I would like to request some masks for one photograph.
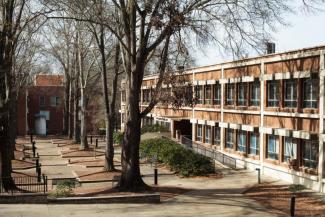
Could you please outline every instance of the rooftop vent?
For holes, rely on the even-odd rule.
[[[271,54],[275,53],[275,43],[268,42],[267,44],[266,42],[267,54]]]

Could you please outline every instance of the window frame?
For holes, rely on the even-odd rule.
[[[283,142],[283,162],[287,162],[288,163],[290,158],[294,159],[297,159],[297,140],[295,138],[289,137],[284,137]],[[287,145],[288,143],[291,147],[291,150],[288,152],[293,152],[289,154],[285,152],[289,151],[287,149]],[[289,143],[286,142],[288,141]],[[292,154],[294,155],[291,155]]]
[[[271,160],[278,160],[279,158],[279,137],[275,135],[268,135],[267,144],[267,158]],[[270,152],[270,140],[271,138],[274,139],[274,146],[275,152]]]
[[[318,98],[319,92],[318,94],[319,88],[318,79],[314,78],[309,78],[304,80],[303,81],[303,87],[302,106],[303,108],[316,109],[318,108]],[[315,96],[313,96],[313,89],[311,89],[311,92],[309,96],[308,95],[306,99],[306,84],[307,82],[311,82],[310,84],[312,85],[311,88],[315,88]],[[313,85],[314,83],[315,87]],[[312,98],[310,99],[309,97],[310,97]],[[314,98],[316,99],[313,99]]]
[[[287,80],[284,80],[284,107],[291,108],[296,108],[298,103],[297,104],[298,99],[297,90],[297,88],[298,90],[297,85],[298,87],[296,79],[291,79]],[[291,88],[290,89],[289,97],[288,99],[287,87],[289,84]]]
[[[250,94],[250,106],[260,106],[260,82],[258,81],[253,81],[255,82],[251,82],[250,87],[251,87]],[[257,93],[255,89],[259,90],[257,91]],[[254,95],[257,94],[257,96]]]
[[[234,83],[227,83],[226,86],[226,105],[235,105],[235,88],[236,88]],[[231,96],[230,96],[229,91],[230,89],[231,91]],[[227,98],[230,97],[232,98]]]
[[[267,106],[270,107],[279,107],[280,105],[280,91],[279,93],[280,84],[279,80],[272,80],[267,82]],[[271,91],[270,85],[276,85],[272,88],[274,92],[275,90],[275,96],[270,97]]]
[[[247,149],[247,132],[242,130],[239,130],[237,134],[237,151],[244,153],[246,153]],[[244,140],[243,138],[244,136]],[[242,143],[243,142],[245,143]]]
[[[211,137],[212,131],[211,126],[207,125],[205,125],[205,143],[206,143],[210,144],[212,140],[211,141]]]
[[[39,105],[40,107],[45,106],[45,96],[39,96]]]
[[[319,156],[319,145],[318,141],[312,141],[302,140],[302,150],[301,152],[302,164],[304,167],[317,170],[318,166]],[[309,145],[308,150],[310,157],[305,156],[305,146]],[[314,150],[315,150],[316,150],[316,157],[315,155],[313,160],[312,157],[312,156]],[[314,149],[313,151],[312,145],[313,147],[314,145]],[[311,165],[315,165],[316,166],[311,166]]]
[[[234,129],[228,128],[227,127],[226,134],[226,148],[229,149],[233,149],[234,145]],[[231,137],[229,137],[229,132],[231,135]],[[231,138],[231,141],[227,140],[230,138]]]
[[[202,141],[203,137],[203,125],[202,124],[198,124],[197,126],[197,130],[196,141],[198,141],[202,142],[203,140]],[[199,134],[200,131],[200,136]]]
[[[250,144],[249,153],[249,154],[254,155],[259,155],[259,133],[250,133],[249,144]],[[253,142],[252,138],[255,138],[255,142],[254,146],[252,146]],[[252,152],[253,149],[255,153]]]
[[[247,95],[247,88],[245,83],[238,83],[237,86],[238,91],[237,98],[237,105],[240,106],[246,106],[247,104],[246,93]]]
[[[203,104],[204,102],[204,89],[203,87],[205,86],[199,85],[198,84],[195,88],[195,93],[196,103],[199,104]]]
[[[212,85],[205,85],[204,88],[205,92],[204,90],[204,104],[207,104],[212,105],[212,97],[213,89]],[[208,94],[207,95],[208,91],[207,91],[208,89],[209,87],[209,95],[211,96],[207,96]]]
[[[221,85],[218,81],[214,86],[213,91],[214,95],[213,98],[213,104],[216,105],[221,105]]]
[[[219,145],[220,147],[221,139],[221,131],[220,127],[215,126],[214,129],[214,145]]]

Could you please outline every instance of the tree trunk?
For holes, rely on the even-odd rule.
[[[82,87],[80,92],[81,94],[81,110],[80,114],[81,118],[80,129],[80,137],[81,143],[80,147],[82,150],[87,149],[89,148],[87,140],[87,129],[86,110],[86,97],[84,91],[86,90],[83,88]]]
[[[14,154],[16,141],[17,131],[17,109],[17,98],[16,93],[12,92],[11,95],[9,102],[9,108],[10,106],[9,113],[9,134],[10,148],[9,152],[11,157],[11,159],[14,159],[15,158]]]
[[[69,121],[68,119],[69,123],[68,134],[69,139],[72,139],[73,137],[73,131],[74,133],[73,128],[74,124],[73,119],[73,110],[74,100],[73,100],[75,96],[72,85],[72,82],[70,78],[69,93]]]
[[[121,159],[122,167],[122,173],[120,183],[120,189],[124,190],[134,191],[146,189],[149,187],[143,182],[140,172],[139,155],[139,149],[141,134],[141,122],[139,106],[139,93],[141,84],[138,79],[140,79],[138,75],[139,71],[133,71],[128,75],[127,84],[128,88],[126,90],[127,97],[126,108],[126,119],[124,135],[123,139]]]
[[[79,143],[80,143],[80,136],[79,119],[79,104],[78,91],[77,93],[78,87],[78,82],[76,79],[75,84],[74,104],[74,125],[73,129],[74,131],[73,136],[74,142]]]
[[[105,163],[104,167],[106,171],[113,171],[115,170],[114,163],[114,148],[113,144],[114,144],[113,138],[114,128],[115,118],[107,114],[105,114],[106,130],[106,142],[105,159]]]
[[[66,81],[65,92],[64,113],[64,120],[63,131],[63,135],[68,135],[69,129],[69,119],[70,113],[69,115],[70,109],[70,80],[69,76],[66,75]]]

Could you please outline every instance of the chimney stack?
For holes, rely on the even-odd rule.
[[[275,43],[269,42],[266,43],[267,50],[267,54],[271,54],[275,53]]]

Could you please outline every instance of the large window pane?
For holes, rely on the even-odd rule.
[[[246,152],[246,132],[244,131],[239,131],[238,136],[238,143],[237,150],[241,152]]]
[[[234,105],[235,88],[235,84],[227,84],[226,99],[226,104],[229,105]]]
[[[226,148],[228,148],[232,149],[233,147],[233,129],[227,129],[226,134]]]
[[[257,133],[251,133],[250,138],[250,154],[254,155],[258,155],[259,153],[259,134]]]
[[[260,82],[258,81],[256,81],[251,84],[251,92],[250,105],[253,106],[259,106],[260,104]]]
[[[218,82],[216,85],[215,83],[214,90],[214,104],[216,105],[220,105],[221,101],[221,86]]]
[[[241,106],[245,106],[246,104],[246,85],[242,83],[240,84],[238,84],[238,105]]]
[[[196,86],[196,94],[197,104],[203,104],[203,86]]]
[[[316,169],[318,165],[318,142],[316,141],[309,141],[303,140],[302,145],[302,151],[303,165],[304,167]]]
[[[317,108],[318,106],[317,102],[318,94],[318,83],[317,79],[308,79],[303,82],[303,107],[306,108]]]
[[[284,82],[285,90],[285,94],[284,92],[285,97],[284,101],[285,107],[297,107],[297,84],[296,80],[288,80]]]
[[[212,101],[212,87],[211,85],[207,85],[206,87],[205,85],[205,104],[213,104],[211,103]]]
[[[279,81],[269,81],[268,84],[268,106],[271,107],[278,107],[279,105]]]
[[[271,135],[269,135],[268,138],[268,158],[271,159],[277,160],[278,158],[279,148],[278,150],[277,136]]]
[[[287,162],[288,162],[290,158],[295,159],[297,159],[297,145],[295,139],[286,137],[284,140],[284,161]]]
[[[216,145],[220,145],[220,128],[218,127],[214,127],[214,144]]]
[[[202,125],[197,125],[197,141],[202,141],[203,127]]]
[[[210,143],[211,141],[211,126],[205,126],[205,143]]]

